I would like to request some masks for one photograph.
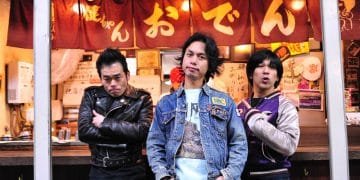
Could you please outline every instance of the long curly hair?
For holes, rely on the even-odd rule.
[[[182,48],[182,52],[180,57],[176,58],[176,59],[180,61],[180,65],[182,65],[186,49],[194,42],[199,41],[204,43],[205,45],[205,52],[208,59],[208,70],[205,75],[205,79],[206,83],[210,78],[210,77],[214,77],[215,74],[219,74],[220,73],[218,69],[219,66],[223,64],[223,59],[222,61],[219,57],[219,51],[216,43],[214,39],[209,35],[204,34],[204,33],[197,32],[190,36],[184,44]]]

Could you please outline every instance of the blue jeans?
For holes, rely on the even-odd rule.
[[[146,167],[145,164],[138,164],[133,166],[122,168],[106,168],[94,166],[91,166],[91,167],[89,175],[89,180],[142,180],[147,179],[146,171]]]

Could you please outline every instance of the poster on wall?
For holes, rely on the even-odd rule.
[[[136,75],[137,71],[137,65],[136,58],[128,58],[127,56],[126,60],[127,64],[130,74],[131,75]]]
[[[308,54],[299,55],[295,56],[291,56],[287,58],[282,61],[283,67],[284,68],[283,75],[280,85],[280,89],[282,93],[290,99],[298,108],[301,104],[300,99],[301,101],[300,92],[303,91],[312,91],[310,90],[319,91],[324,91],[324,84],[323,61],[323,56],[322,52],[311,52]]]
[[[359,58],[360,57],[350,57],[350,55],[347,59],[346,64],[347,68],[358,68],[360,67]]]
[[[351,80],[357,80],[358,76],[358,69],[352,68],[346,68],[345,71],[345,75],[346,79]]]
[[[360,69],[359,71],[360,64],[359,60],[360,56],[360,41],[356,40],[352,40],[354,41],[344,41],[344,74],[345,88],[359,89],[360,85],[359,83],[360,73]]]
[[[155,49],[150,49],[148,50],[136,50],[136,56],[137,64],[137,68],[159,68],[160,66],[160,51]]]
[[[216,76],[214,79],[216,85],[223,89],[234,99],[235,103],[239,102],[243,99],[248,97],[249,95],[248,88],[249,86],[246,74],[246,63],[224,63],[223,66],[224,68],[220,76]]]
[[[70,77],[71,78],[67,79],[64,83],[63,96],[63,102],[64,106],[79,106],[85,89],[90,86],[96,86],[101,84],[97,72],[95,62],[97,62],[93,59],[97,59],[97,57],[92,59],[94,60],[92,61],[85,61],[79,62],[77,69]]]
[[[289,90],[291,91],[301,89],[319,89],[323,90],[323,56],[321,52],[311,52],[311,53],[304,55],[293,56],[286,59],[282,62],[284,70],[282,80],[280,85],[282,90]]]
[[[161,88],[160,90],[161,85],[160,76],[158,75],[149,75],[147,76],[131,76],[129,81],[130,82],[128,83],[137,88],[141,88],[146,90],[146,91],[150,92],[153,101],[153,105],[156,105],[159,99],[161,92]]]
[[[359,127],[360,123],[360,113],[358,112],[347,112],[346,115],[346,121],[347,125],[358,125]]]
[[[313,110],[323,111],[324,103],[323,93],[321,91],[317,90],[300,90],[299,93],[299,107],[300,109]]]

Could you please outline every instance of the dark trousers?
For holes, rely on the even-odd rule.
[[[143,163],[139,164],[137,164],[133,166],[128,167],[114,168],[106,168],[94,166],[91,166],[90,172],[89,175],[89,180],[143,180],[147,179],[146,165]]]
[[[279,173],[271,174],[262,175],[258,175],[254,176],[256,175],[251,176],[247,174],[248,175],[244,175],[243,173],[242,179],[247,180],[290,180],[290,176],[289,172],[283,172]]]

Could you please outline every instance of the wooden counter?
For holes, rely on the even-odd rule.
[[[89,164],[90,160],[90,153],[87,144],[79,142],[72,142],[64,144],[55,143],[52,145],[53,149],[52,152],[53,156],[52,163],[55,165],[85,165]],[[32,142],[10,142],[8,143],[0,143],[0,166],[33,165],[33,151]],[[296,153],[291,157],[292,161],[301,161],[324,160],[329,160],[328,155],[328,147],[323,146],[319,146],[305,147],[299,146]],[[350,146],[349,149],[349,160],[360,160],[360,146]]]
[[[78,142],[63,144],[53,144],[52,148],[53,160],[52,158],[54,180],[61,180],[65,179],[70,180],[87,179],[90,168],[90,152],[86,144]],[[299,146],[296,153],[292,157],[292,168],[290,169],[291,179],[295,180],[308,179],[330,179],[330,167],[328,155],[328,146]],[[33,178],[33,151],[32,142],[28,142],[24,143],[10,143],[6,144],[0,143],[0,174],[4,174],[6,178],[4,179],[18,179],[18,177],[24,177],[25,179],[29,179]],[[350,174],[350,179],[360,179],[360,171],[357,170],[360,168],[360,146],[349,146]]]
[[[90,152],[88,148],[87,144],[79,142],[69,142],[65,143],[53,143],[52,148],[52,152],[53,156],[52,163],[55,165],[84,165],[89,164],[90,160]],[[7,143],[1,142],[0,145],[0,166],[6,166],[29,165],[33,165],[33,142],[19,141],[13,142],[5,142]]]
[[[301,127],[301,132],[299,145],[295,154],[291,157],[292,165],[290,172],[292,180],[313,179],[330,179],[330,164],[328,150],[329,141],[328,140],[328,130],[326,126],[311,126]],[[65,143],[53,143],[52,148],[53,180],[61,180],[65,179],[70,180],[88,179],[90,167],[90,153],[87,144],[79,142],[69,142]],[[0,141],[0,171],[1,179],[19,179],[20,176],[24,179],[31,179],[34,177],[33,168],[33,142],[25,141],[12,141],[8,142]],[[347,132],[349,148],[349,166],[350,180],[360,179],[360,127],[349,127]]]

